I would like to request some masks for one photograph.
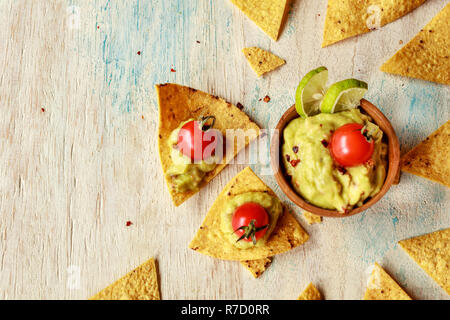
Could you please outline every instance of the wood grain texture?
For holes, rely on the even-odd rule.
[[[262,175],[263,166],[252,166],[256,173],[297,213],[297,217],[310,235],[310,240],[303,246],[275,258],[271,266],[259,279],[255,279],[238,262],[220,261],[192,252],[187,247],[216,196],[229,180],[245,166],[230,165],[202,191],[179,208],[173,207],[164,181],[157,154],[157,106],[153,84],[167,82],[184,84],[222,97],[234,104],[242,103],[247,113],[264,128],[273,127],[284,112],[293,103],[295,89],[301,76],[318,65],[328,65],[331,81],[349,77],[361,78],[371,84],[367,99],[380,107],[396,129],[404,153],[449,119],[449,87],[385,74],[378,67],[411,38],[444,7],[446,1],[430,0],[410,14],[376,31],[320,49],[327,1],[294,0],[285,27],[277,43],[268,37],[228,1],[66,0],[57,1],[1,0],[0,5],[0,71],[0,299],[86,299],[153,256],[157,258],[162,299],[294,299],[309,282],[316,283],[326,299],[359,299],[363,297],[370,266],[377,260],[413,298],[446,299],[450,298],[397,246],[397,241],[450,226],[449,191],[443,186],[409,174],[403,174],[399,185],[393,187],[385,197],[365,213],[346,219],[325,219],[321,225],[307,226],[299,212],[282,194],[271,175]],[[286,65],[258,79],[240,51],[249,45],[264,48],[286,60]],[[269,104],[258,100],[267,95],[271,97]]]

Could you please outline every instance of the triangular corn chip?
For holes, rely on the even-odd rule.
[[[226,141],[226,130],[231,129],[241,129],[245,132],[253,132],[254,134],[245,138],[245,145],[238,143],[234,145],[235,149],[230,152],[231,157],[227,157],[210,172],[207,173],[202,182],[199,189],[203,187],[211,181],[226,165],[240,151],[245,147],[260,134],[259,127],[253,122],[249,118],[245,113],[235,106],[216,96],[213,96],[198,90],[176,84],[169,84],[155,85],[157,91],[159,106],[159,129],[158,133],[159,151],[162,166],[173,202],[177,206],[181,204],[190,197],[195,194],[198,190],[183,192],[176,192],[171,186],[170,178],[165,174],[172,164],[171,155],[171,151],[168,141],[171,133],[183,122],[191,118],[197,119],[202,116],[211,115],[216,117],[214,128],[220,131]]]
[[[258,77],[279,67],[284,64],[285,64],[285,60],[284,60],[277,56],[269,52],[259,48],[255,47],[251,47],[247,48],[243,48],[243,52],[248,62],[253,70],[254,70]]]
[[[323,300],[321,294],[317,288],[311,283],[309,283],[309,284],[300,295],[297,299],[298,300]]]
[[[423,141],[403,156],[401,160],[401,170],[410,173],[423,177],[450,187],[450,163],[449,159],[450,151],[450,121],[448,121]]]
[[[423,28],[416,36],[384,64],[382,66],[380,70],[389,73],[450,85],[450,55],[449,51],[450,45],[450,2],[441,12],[432,19],[430,23]]]
[[[120,279],[90,298],[90,300],[160,300],[160,296],[158,282],[157,267],[154,259],[150,259]]]
[[[260,277],[265,270],[269,267],[271,263],[273,258],[271,257],[267,257],[269,258],[265,258],[257,260],[250,260],[240,261],[240,262],[246,269],[250,271],[252,275],[256,278]]]
[[[220,215],[230,196],[234,196],[246,192],[267,192],[272,196],[276,197],[275,193],[262,181],[257,177],[251,169],[247,167],[238,174],[228,183],[215,201],[210,209],[199,230],[190,244],[189,248],[206,255],[225,260],[258,260],[273,256],[287,251],[304,243],[309,237],[291,213],[285,207],[283,212],[279,218],[276,227],[264,246],[245,249],[239,249],[229,242],[221,230],[220,223]]]
[[[375,264],[371,274],[368,280],[367,288],[365,293],[364,300],[412,300],[404,291],[386,271],[376,263]]]
[[[405,240],[399,241],[400,245],[421,268],[431,277],[450,295],[450,228],[428,234]]]
[[[427,0],[398,0],[394,1],[390,0],[329,0],[328,3],[324,31],[324,37],[322,47],[324,47],[353,36],[366,33],[375,28],[380,27],[394,21],[410,12],[424,3]]]
[[[235,5],[268,35],[274,40],[277,41],[282,27],[287,17],[289,0],[230,0]]]

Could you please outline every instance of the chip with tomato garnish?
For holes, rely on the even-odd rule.
[[[273,191],[262,181],[256,175],[248,166],[232,179],[226,186],[212,205],[197,233],[189,245],[192,250],[220,259],[239,261],[257,277],[270,265],[270,258],[276,255],[290,250],[304,243],[309,237],[291,213],[281,202]]]

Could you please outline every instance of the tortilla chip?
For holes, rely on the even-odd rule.
[[[290,212],[285,207],[272,234],[264,246],[251,248],[243,250],[237,248],[232,244],[228,240],[223,234],[220,227],[220,215],[229,197],[248,192],[266,192],[272,196],[276,197],[275,193],[259,179],[251,169],[247,167],[235,176],[225,187],[213,204],[208,213],[199,230],[190,244],[189,248],[206,255],[225,260],[258,260],[273,256],[285,252],[302,244],[308,240],[309,236],[302,228]]]
[[[324,31],[324,36],[322,48],[345,39],[351,37],[371,31],[374,25],[377,12],[380,12],[380,27],[396,20],[423,4],[427,0],[361,0],[357,1],[353,0],[329,0],[328,3]],[[379,10],[370,6],[377,6]]]
[[[320,292],[319,291],[312,283],[309,283],[309,284],[300,295],[297,299],[298,300],[323,300],[323,299]]]
[[[306,211],[303,211],[303,216],[308,223],[310,225],[318,223],[322,223],[323,219],[323,217]]]
[[[231,0],[231,2],[239,8],[249,18],[268,35],[274,40],[277,41],[282,27],[286,20],[290,0]]]
[[[259,48],[255,47],[250,47],[245,49],[244,47],[243,52],[248,62],[253,70],[254,70],[258,77],[275,69],[285,64],[285,60],[284,60],[277,56],[269,52]]]
[[[271,257],[267,257],[269,258],[265,258],[257,260],[250,260],[240,261],[241,264],[252,273],[252,275],[256,278],[260,277],[265,270],[270,266],[273,258]]]
[[[371,274],[368,280],[367,287],[364,298],[364,300],[412,300],[406,293],[385,270],[376,263],[375,263]]]
[[[450,119],[436,131],[402,157],[401,162],[401,170],[410,173],[423,177],[450,187],[450,163],[448,158],[450,154]]]
[[[109,286],[90,298],[90,300],[160,300],[160,296],[158,282],[157,267],[154,259],[152,258]]]
[[[450,295],[450,228],[428,234],[405,240],[400,241],[399,244],[420,267],[431,277]]]
[[[196,193],[222,171],[226,165],[235,157],[237,153],[243,149],[260,134],[259,127],[253,122],[249,118],[245,113],[235,106],[216,96],[213,96],[198,90],[176,84],[161,84],[155,86],[157,91],[159,107],[159,153],[162,166],[173,202],[177,207],[186,200]],[[224,161],[216,166],[214,170],[206,174],[198,190],[183,192],[175,192],[170,185],[170,180],[167,176],[166,173],[172,163],[171,156],[171,151],[168,145],[168,140],[172,131],[178,127],[180,123],[190,118],[197,119],[205,115],[212,115],[216,117],[216,120],[214,128],[219,130],[226,140],[226,129],[233,129],[252,130],[257,134],[251,138],[246,138],[245,145],[235,144],[235,148],[231,153],[231,157],[224,157]]]
[[[430,23],[423,28],[416,36],[384,64],[381,67],[381,71],[389,73],[450,85],[450,56],[449,52],[450,44],[450,28],[449,24],[450,18],[450,2],[443,10],[432,19]]]

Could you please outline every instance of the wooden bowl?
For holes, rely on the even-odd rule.
[[[363,111],[370,116],[375,123],[380,127],[384,134],[383,140],[388,143],[388,170],[384,184],[379,193],[365,202],[362,206],[354,208],[347,213],[341,213],[335,210],[329,210],[315,206],[305,200],[295,191],[286,177],[284,171],[284,166],[281,160],[282,158],[281,151],[283,130],[288,123],[292,120],[299,117],[294,105],[285,112],[277,124],[276,129],[271,142],[271,151],[270,149],[271,164],[277,183],[290,200],[303,209],[317,215],[329,217],[336,217],[340,218],[354,215],[365,210],[382,198],[393,184],[397,184],[399,179],[400,148],[398,139],[394,130],[389,121],[378,108],[368,101],[363,99],[360,106]]]

